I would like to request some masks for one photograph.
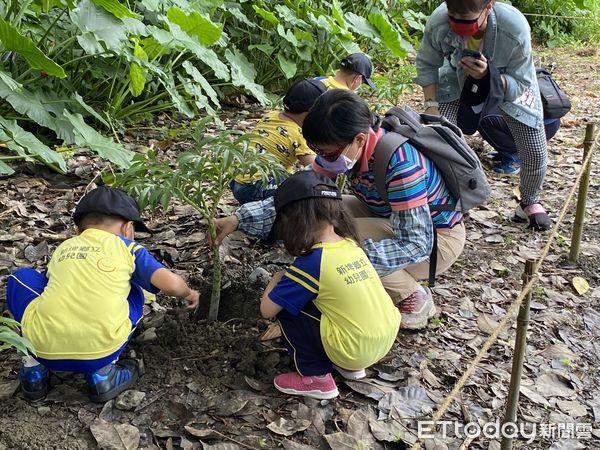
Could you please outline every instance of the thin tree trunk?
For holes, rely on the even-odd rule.
[[[221,265],[219,251],[219,244],[212,244],[212,270],[213,276],[211,297],[210,302],[208,315],[208,319],[212,321],[217,321],[220,300],[221,286]],[[216,241],[216,231],[213,225],[209,225],[209,229],[213,243]]]

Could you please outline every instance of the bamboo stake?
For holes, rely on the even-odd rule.
[[[507,402],[504,424],[516,422],[520,385],[524,360],[526,351],[526,344],[527,334],[530,312],[530,306],[532,295],[531,289],[530,289],[519,309],[517,320],[517,327],[509,391]],[[533,275],[535,262],[527,259],[523,276],[523,281],[525,285],[530,281]],[[501,450],[508,450],[512,449],[512,443],[513,439],[503,436],[501,442]]]
[[[578,261],[580,250],[580,246],[583,232],[588,192],[591,167],[591,158],[586,165],[582,169],[582,174],[578,194],[578,198],[570,248],[569,261],[574,263]],[[594,123],[587,123],[584,144],[584,151],[583,160],[585,161],[587,156],[592,149],[594,141]]]

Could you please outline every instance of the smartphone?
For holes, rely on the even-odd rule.
[[[471,57],[476,59],[480,59],[482,55],[479,51],[475,51],[467,48],[464,48],[462,51],[462,57]]]

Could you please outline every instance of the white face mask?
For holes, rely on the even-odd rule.
[[[338,174],[344,173],[352,169],[357,162],[357,159],[353,160],[349,158],[345,155],[341,154],[333,161],[327,161],[326,159],[319,157],[319,162],[322,167],[326,170],[333,173]]]

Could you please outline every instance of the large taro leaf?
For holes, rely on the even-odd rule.
[[[369,21],[379,32],[382,41],[387,48],[396,56],[400,58],[406,57],[408,51],[412,49],[411,45],[401,37],[399,33],[389,20],[386,15],[380,12],[371,12],[368,16]]]
[[[167,16],[170,22],[177,25],[186,33],[197,38],[201,44],[208,47],[218,41],[221,36],[223,25],[221,24],[216,24],[201,14],[195,11],[188,14],[176,6],[172,6],[167,12]]]
[[[78,146],[89,148],[101,157],[114,163],[119,167],[126,168],[130,165],[133,153],[111,139],[103,136],[94,129],[85,123],[81,114],[73,114],[65,110],[63,114],[73,125],[75,133],[75,141]]]
[[[66,74],[62,67],[46,56],[39,50],[31,39],[20,34],[18,30],[9,23],[0,18],[0,43],[4,51],[9,51],[17,53],[23,56],[32,68],[44,71],[50,75],[56,76],[60,78],[66,77]]]
[[[256,71],[253,64],[238,50],[234,48],[232,52],[231,48],[225,51],[225,56],[230,64],[231,70],[231,76],[233,85],[240,87],[244,87],[249,92],[263,105],[270,103],[266,95],[262,86],[255,83]]]
[[[150,31],[155,40],[165,47],[169,49],[181,51],[183,49],[190,51],[213,71],[218,78],[228,82],[230,78],[229,70],[226,65],[222,62],[214,51],[203,46],[194,38],[183,31],[177,24],[171,23],[167,20],[167,24],[169,25],[170,31],[151,26]]]
[[[108,49],[117,50],[122,49],[123,43],[127,41],[127,28],[122,21],[118,19],[111,14],[93,4],[90,0],[82,0],[75,9],[70,12],[70,16],[72,21],[81,32],[77,39],[82,48],[89,54],[95,54],[104,52],[103,42]]]
[[[210,99],[214,105],[219,105],[219,101],[217,93],[203,75],[199,71],[190,61],[185,61],[182,65],[188,74],[193,78],[195,82],[199,84]]]
[[[5,119],[0,116],[0,139],[5,140],[8,148],[24,156],[28,155],[39,158],[44,162],[57,166],[63,173],[66,173],[67,167],[65,160],[56,152],[51,149],[40,141],[31,133],[23,129],[14,121]],[[6,137],[1,136],[5,133]]]

